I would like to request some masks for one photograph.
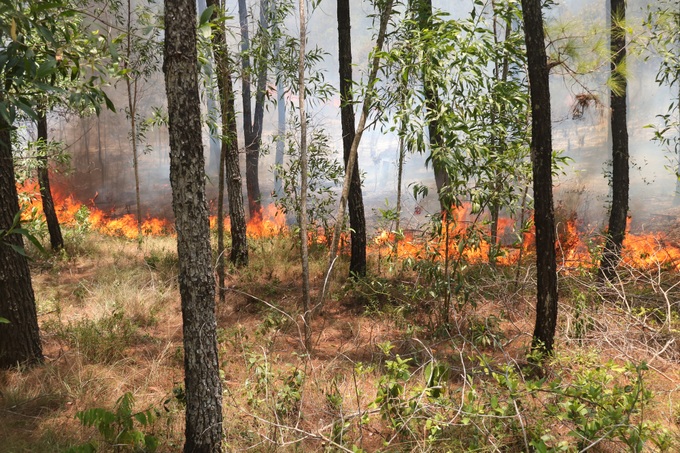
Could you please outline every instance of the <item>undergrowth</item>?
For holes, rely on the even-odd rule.
[[[492,451],[515,452],[677,451],[680,408],[676,395],[678,320],[678,276],[665,270],[621,269],[616,285],[598,285],[590,268],[562,274],[557,352],[539,373],[527,358],[533,312],[533,272],[483,264],[461,266],[448,288],[440,283],[446,271],[440,263],[394,262],[389,271],[344,284],[345,260],[340,259],[324,311],[313,318],[314,352],[310,357],[302,346],[296,242],[284,237],[251,240],[252,267],[229,270],[226,304],[218,305],[218,337],[224,393],[224,445],[226,451]],[[7,451],[176,451],[182,447],[183,411],[183,358],[176,255],[171,238],[146,238],[140,251],[136,242],[104,237],[85,230],[76,233],[89,245],[32,264],[39,270],[34,278],[47,360],[45,366],[1,373],[0,411],[8,421],[0,427]],[[320,283],[326,256],[319,252],[311,266],[315,282]],[[448,290],[452,300],[449,307],[443,302]]]

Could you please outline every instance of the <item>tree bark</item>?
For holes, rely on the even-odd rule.
[[[300,40],[300,46],[298,68],[299,82],[298,89],[298,103],[300,119],[300,156],[301,176],[300,199],[300,229],[303,284],[303,312],[305,348],[309,354],[312,350],[311,332],[310,294],[309,269],[308,236],[307,231],[308,227],[307,204],[308,174],[307,137],[307,121],[305,107],[305,55],[306,33],[305,0],[299,0]]]
[[[248,264],[248,252],[245,215],[242,191],[242,182],[239,163],[237,129],[234,103],[235,99],[231,75],[231,66],[226,41],[224,23],[222,23],[213,31],[212,38],[214,57],[217,69],[217,81],[220,101],[222,137],[220,173],[220,183],[222,185],[226,170],[227,191],[228,195],[232,242],[230,261],[237,266],[244,266]],[[213,20],[217,19],[222,11],[219,0],[208,0],[208,6],[214,6]],[[220,230],[220,223],[223,231],[223,217],[218,213],[218,238],[224,234]],[[224,279],[223,275],[219,277],[222,289]],[[218,253],[222,253],[225,248],[220,248],[218,243]],[[223,201],[218,200],[218,210],[221,206]]]
[[[219,373],[219,359],[216,340],[215,283],[212,271],[208,213],[205,189],[204,153],[202,145],[195,20],[196,10],[195,0],[165,0],[165,49],[164,70],[168,105],[170,153],[170,180],[172,189],[173,209],[176,220],[177,241],[179,264],[179,283],[182,308],[186,402],[186,426],[184,451],[188,453],[220,452],[222,439],[222,389]]]
[[[428,131],[430,146],[431,158],[440,205],[441,212],[449,210],[453,204],[447,198],[445,189],[449,182],[449,178],[445,166],[442,162],[443,142],[438,119],[433,115],[439,111],[441,102],[438,95],[435,82],[428,77],[426,71],[423,71],[423,84],[425,103],[426,109],[430,117],[427,122]],[[419,26],[421,31],[431,26],[432,18],[432,0],[416,0]],[[423,65],[435,65],[439,62],[422,62]]]
[[[250,49],[247,8],[245,0],[239,0],[238,4],[239,10],[239,20],[241,31],[242,95],[243,109],[244,136],[246,152],[246,185],[250,218],[261,218],[262,211],[261,202],[261,194],[259,186],[259,156],[262,132],[267,75],[267,66],[266,61],[259,61],[255,98],[255,110],[253,118],[251,102],[251,62],[248,53]],[[260,27],[264,30],[268,29],[269,7],[269,0],[262,0],[260,10]]]
[[[337,0],[337,7],[339,58],[340,95],[341,105],[341,119],[343,142],[343,155],[346,172],[350,153],[355,134],[355,119],[352,89],[352,61],[350,7],[349,0]],[[366,252],[366,226],[361,183],[361,176],[359,171],[358,160],[355,159],[348,197],[351,239],[350,277],[364,277],[367,271]]]
[[[546,55],[542,13],[540,0],[522,0],[522,7],[527,53],[530,88],[532,120],[531,158],[533,170],[534,220],[536,235],[537,277],[537,294],[536,317],[532,345],[532,350],[544,354],[549,354],[553,351],[558,305],[555,245],[555,229],[552,188],[552,147],[550,93],[549,88],[549,72]]]
[[[349,194],[353,170],[358,157],[358,148],[362,137],[365,130],[368,117],[373,100],[374,95],[373,91],[377,78],[380,60],[380,54],[384,44],[389,18],[391,17],[394,0],[387,0],[380,14],[380,25],[371,63],[371,67],[367,82],[367,92],[362,104],[361,114],[352,144],[347,164],[343,186],[336,215],[336,222],[334,227],[329,256],[329,264],[326,273],[326,281],[328,281],[334,265],[337,255],[341,229],[342,226]],[[324,302],[326,287],[324,286],[319,296],[319,300],[318,307],[322,307]]]
[[[56,213],[50,186],[49,173],[49,164],[47,155],[45,153],[45,149],[37,155],[38,165],[38,179],[43,209],[47,225],[50,238],[50,243],[53,250],[58,250],[64,247],[64,243],[58,219]],[[38,114],[37,128],[38,140],[42,142],[43,146],[47,146],[48,137],[48,133],[46,113],[44,110],[40,110]]]
[[[5,318],[9,323],[0,323],[0,368],[7,368],[22,364],[33,364],[42,362],[43,358],[34,295],[27,258],[11,248],[9,244],[23,248],[23,237],[18,234],[11,234],[0,238],[0,317]],[[11,147],[10,125],[0,118],[0,230],[8,231],[11,227],[15,216],[19,211],[18,199]]]
[[[611,64],[611,81],[610,98],[612,145],[612,201],[604,251],[600,267],[600,277],[609,280],[613,279],[616,274],[615,270],[620,260],[622,246],[626,231],[628,210],[629,192],[629,149],[627,125],[627,85],[626,76],[623,72],[626,58],[625,18],[625,0],[610,0],[611,29],[610,40]]]

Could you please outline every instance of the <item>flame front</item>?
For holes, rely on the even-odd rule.
[[[110,236],[121,236],[135,240],[138,236],[137,221],[135,216],[131,214],[116,217],[112,214],[108,214],[96,207],[93,200],[87,205],[78,201],[71,195],[64,195],[58,190],[53,189],[52,191],[56,214],[60,224],[67,226],[76,226],[86,222],[90,228]],[[28,206],[24,211],[24,221],[28,213],[35,212],[42,212],[42,205],[39,193],[39,187],[35,181],[27,181],[17,189],[23,194]],[[172,234],[173,228],[169,220],[147,217],[142,223],[141,227],[143,235],[155,236]]]
[[[442,259],[448,255],[449,259],[463,258],[470,263],[488,263],[491,245],[486,238],[490,237],[488,227],[479,222],[479,215],[473,214],[469,203],[452,209],[448,220],[444,216],[440,234],[426,239],[415,230],[407,230],[397,237],[397,233],[379,230],[368,247],[380,256],[392,255],[400,259]],[[108,214],[96,207],[94,200],[84,204],[54,189],[53,196],[59,223],[72,227],[86,223],[91,228],[103,234],[136,239],[138,235],[136,216],[129,214],[119,216]],[[661,268],[680,271],[680,248],[676,246],[662,233],[637,234],[629,232],[630,218],[620,258],[624,264],[640,269]],[[590,250],[600,250],[603,242],[601,237],[592,232],[584,234],[580,229],[576,218],[570,218],[566,223],[558,226],[558,241],[556,247],[558,263],[565,272],[581,268],[589,269],[599,265]],[[498,222],[497,254],[496,263],[503,265],[516,264],[520,257],[535,252],[534,231],[516,232],[516,221],[511,218],[500,218]],[[247,235],[253,239],[290,234],[285,215],[273,204],[263,207],[262,215],[251,218],[247,225]],[[24,208],[23,221],[27,221],[43,212],[37,182],[27,181],[18,187]],[[147,217],[142,223],[141,227],[143,235],[154,236],[173,234],[172,223],[164,219]],[[320,243],[329,242],[324,231],[310,231],[310,241]],[[501,246],[503,236],[522,237],[518,244]],[[215,227],[217,217],[213,216],[209,219],[211,228]],[[349,242],[348,236],[344,233],[340,241],[344,244]],[[225,229],[229,231],[230,221],[225,217]],[[593,246],[588,246],[584,238],[589,238]]]

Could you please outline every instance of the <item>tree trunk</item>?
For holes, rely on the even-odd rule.
[[[283,195],[282,181],[278,169],[283,168],[286,137],[285,138],[286,128],[286,114],[285,91],[283,77],[277,77],[277,111],[278,115],[277,138],[275,156],[274,187],[274,192],[278,198]],[[279,71],[283,70],[283,64],[280,59],[280,38],[276,40],[274,52],[279,63]]]
[[[629,191],[629,150],[627,126],[627,85],[626,76],[623,72],[626,58],[625,37],[625,0],[610,0],[611,28],[610,42],[611,62],[611,85],[610,94],[612,149],[612,201],[604,251],[600,267],[600,277],[610,280],[616,275],[615,269],[620,260],[622,246],[625,235],[627,223]]]
[[[336,217],[336,222],[333,231],[333,235],[330,248],[329,263],[326,273],[326,282],[330,278],[337,255],[341,229],[348,199],[353,171],[358,154],[358,148],[365,129],[367,120],[373,100],[373,90],[377,80],[381,53],[385,39],[388,23],[391,16],[394,0],[387,0],[380,14],[380,25],[371,63],[371,67],[367,82],[367,92],[362,104],[361,114],[354,138],[351,146]],[[322,307],[324,302],[326,287],[324,286],[319,296],[318,307]]]
[[[43,208],[50,238],[50,243],[53,250],[58,250],[64,247],[64,243],[58,219],[56,213],[53,199],[50,187],[49,172],[49,164],[45,148],[39,152],[37,157],[38,161],[38,179]],[[42,142],[43,146],[47,146],[48,138],[48,134],[46,112],[41,109],[38,114],[37,128],[38,136],[38,140]]]
[[[252,115],[251,96],[251,62],[248,53],[250,49],[247,8],[245,0],[239,0],[238,4],[239,10],[239,20],[241,31],[241,45],[243,118],[246,155],[246,185],[250,218],[261,218],[261,195],[259,187],[259,157],[266,85],[267,67],[264,62],[260,62],[256,90],[255,116]],[[262,0],[261,7],[260,27],[268,28],[268,0]]]
[[[224,158],[220,166],[220,182],[222,186],[225,170],[226,175],[231,227],[232,245],[230,260],[235,266],[244,266],[248,264],[248,252],[245,215],[242,191],[242,183],[239,162],[236,117],[234,104],[235,100],[231,75],[230,61],[225,38],[224,25],[223,23],[212,33],[212,40],[214,57],[217,68],[217,81],[220,100],[221,114],[222,142],[221,153]],[[219,0],[208,0],[208,5],[215,7],[213,14],[213,20],[217,19],[222,11]],[[223,217],[218,213],[218,238],[223,236]],[[218,245],[218,253],[222,253],[224,249]],[[221,287],[223,286],[223,276],[219,276]],[[223,201],[218,200],[218,210],[221,206]],[[223,195],[223,188],[219,191]]]
[[[537,295],[536,318],[532,344],[532,350],[549,355],[553,349],[557,317],[557,283],[555,245],[555,230],[552,188],[552,157],[551,115],[549,82],[549,73],[546,54],[541,4],[541,0],[522,0],[522,7],[527,53],[532,115],[531,156],[533,171],[534,215],[536,235],[537,279]]]
[[[135,184],[135,191],[136,213],[138,239],[141,247],[142,233],[142,224],[141,203],[138,156],[137,141],[136,118],[137,94],[137,77],[133,71],[125,75],[130,121],[131,134],[130,137],[132,147],[133,159],[133,165]],[[126,68],[129,64],[131,59],[132,45],[131,41],[132,33],[132,9],[131,0],[127,1],[127,57],[125,62]]]
[[[11,234],[0,238],[0,317],[5,318],[10,323],[0,323],[0,368],[7,368],[22,364],[40,363],[43,359],[35,302],[27,258],[13,249],[9,244],[22,248],[24,243],[20,234]],[[19,208],[11,147],[10,126],[0,116],[0,230],[8,231],[12,225],[15,215],[19,212]]]
[[[103,154],[101,134],[101,118],[99,114],[97,117],[97,135],[98,155],[98,159],[100,170],[100,175],[101,179],[100,181],[102,188],[104,185],[106,177],[105,172],[105,167]]]
[[[490,230],[490,244],[488,258],[491,266],[495,266],[498,253],[500,249],[499,238],[499,220],[501,207],[499,198],[499,194],[503,188],[502,173],[497,169],[494,176],[493,197],[490,204],[490,213],[491,217]],[[509,67],[509,59],[505,55],[501,61],[494,61],[496,80],[503,83],[507,82]],[[497,155],[503,155],[506,151],[506,133],[492,138]],[[497,45],[500,41],[498,27],[498,15],[496,2],[492,0],[494,41]],[[504,41],[509,40],[512,24],[507,20],[504,25],[505,29],[505,34]],[[504,116],[504,105],[498,102],[498,120],[500,121]],[[491,121],[495,122],[496,118],[492,117]]]
[[[222,452],[222,388],[219,373],[219,359],[216,340],[215,285],[212,268],[208,213],[205,191],[204,157],[201,134],[201,117],[198,78],[195,20],[186,20],[197,16],[195,0],[165,0],[165,50],[164,71],[168,103],[170,154],[170,178],[176,227],[179,264],[179,283],[182,308],[186,402],[186,426],[184,451],[194,453]]]
[[[298,69],[299,73],[298,88],[299,97],[298,101],[300,120],[300,159],[301,175],[300,198],[300,229],[303,284],[303,312],[305,348],[309,354],[312,350],[311,331],[310,294],[309,271],[308,236],[307,231],[308,227],[307,206],[308,172],[307,139],[307,121],[305,107],[305,55],[306,33],[305,0],[299,0],[300,38],[299,60]]]
[[[337,7],[339,58],[340,93],[341,105],[341,117],[345,171],[349,160],[350,151],[355,134],[355,120],[352,89],[352,65],[350,7],[349,0],[337,0]],[[364,277],[367,271],[366,254],[366,226],[361,183],[361,176],[359,171],[358,160],[355,159],[348,197],[351,239],[350,277]]]
[[[445,188],[449,183],[449,178],[445,166],[442,161],[443,145],[443,140],[441,134],[438,119],[432,116],[439,111],[441,103],[435,85],[436,81],[430,80],[425,71],[423,73],[423,83],[425,104],[429,117],[427,123],[430,146],[431,158],[440,205],[441,212],[443,212],[450,209],[452,205],[451,201],[447,196]],[[416,0],[419,25],[420,29],[423,30],[431,26],[432,10],[432,0]],[[422,65],[437,65],[437,61],[431,62],[423,62]]]

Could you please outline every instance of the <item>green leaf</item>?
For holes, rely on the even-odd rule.
[[[199,20],[199,28],[201,28],[208,23],[212,15],[215,8],[215,6],[211,6],[207,8],[202,12],[202,13]]]
[[[3,317],[0,317],[0,324],[9,324],[10,322],[9,320]]]
[[[210,38],[212,32],[211,27],[209,23],[208,23],[199,27],[198,31],[203,38],[208,39]]]

